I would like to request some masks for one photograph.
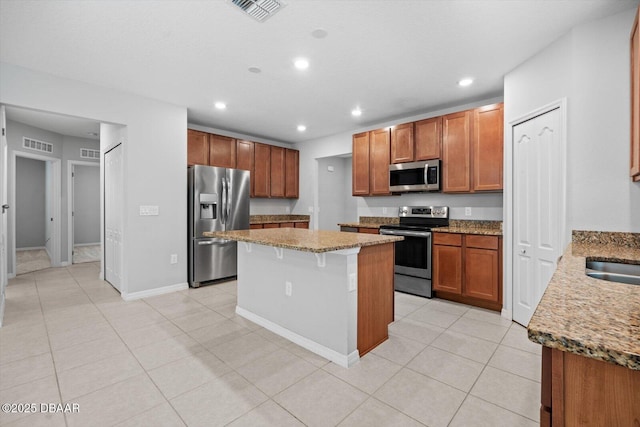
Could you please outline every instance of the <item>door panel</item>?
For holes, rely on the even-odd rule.
[[[105,272],[105,280],[112,284],[118,291],[122,292],[122,239],[123,221],[122,214],[123,204],[122,189],[123,179],[122,156],[122,144],[120,144],[105,154],[105,176],[104,180],[105,194],[105,252],[104,256]]]
[[[513,127],[514,155],[514,248],[513,319],[523,325],[527,325],[557,265],[557,260],[562,252],[560,231],[561,215],[561,139],[560,109],[556,109]]]
[[[7,267],[7,219],[8,213],[2,206],[8,205],[7,192],[7,154],[6,125],[5,108],[2,104],[0,107],[0,126],[2,130],[0,137],[0,327],[3,322],[3,309],[5,301],[5,289],[8,282]]]

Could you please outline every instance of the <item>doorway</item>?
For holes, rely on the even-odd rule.
[[[67,171],[68,199],[68,241],[69,259],[71,264],[101,261],[100,222],[100,164],[95,162],[75,161],[68,161]]]
[[[12,156],[12,167],[13,173],[12,190],[12,199],[10,206],[14,207],[9,216],[13,233],[12,246],[9,252],[13,255],[12,262],[13,275],[21,274],[46,268],[61,265],[60,254],[60,202],[61,184],[60,180],[61,160],[26,152],[13,151]]]
[[[340,228],[337,223],[357,222],[357,202],[355,198],[351,197],[351,156],[335,156],[316,159],[318,171],[318,196],[317,207],[318,229],[323,230],[334,230],[338,231]]]
[[[513,320],[526,326],[531,318],[556,268],[558,259],[564,251],[565,217],[565,169],[564,102],[559,102],[537,111],[512,124],[513,173],[512,180],[513,219],[511,252],[512,264]]]

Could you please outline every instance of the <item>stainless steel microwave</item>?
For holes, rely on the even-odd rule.
[[[441,176],[440,169],[441,161],[437,160],[431,160],[407,163],[390,164],[389,169],[389,187],[391,192],[434,191],[440,191],[440,186]]]

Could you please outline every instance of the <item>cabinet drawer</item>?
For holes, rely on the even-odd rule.
[[[359,227],[358,230],[359,233],[374,234],[379,234],[379,229],[375,228]]]
[[[433,243],[436,244],[455,246],[461,246],[462,238],[462,234],[446,233],[433,233]]]
[[[309,223],[307,222],[296,222],[294,226],[295,228],[299,228],[308,229],[309,227]]]
[[[466,246],[469,247],[487,249],[491,249],[498,250],[498,237],[496,236],[471,235],[466,235],[465,240],[466,238]]]
[[[250,224],[250,229],[263,229],[263,224]]]
[[[294,228],[294,223],[292,222],[289,222],[285,223],[280,223],[280,228]]]

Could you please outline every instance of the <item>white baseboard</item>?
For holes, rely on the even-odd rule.
[[[238,306],[236,306],[236,314],[241,316],[301,346],[312,352],[321,356],[343,367],[347,368],[356,364],[359,360],[359,356],[358,349],[347,355],[344,355],[318,343],[295,333],[281,326]]]
[[[503,308],[501,311],[501,317],[505,318],[509,320],[513,320],[512,315],[512,311]]]
[[[130,301],[149,297],[161,295],[174,292],[188,289],[188,283],[181,283],[179,284],[171,285],[159,288],[151,289],[148,290],[130,293],[122,293],[121,295],[124,301]]]
[[[42,247],[33,247],[15,248],[16,252],[22,251],[33,250],[43,250],[47,251],[45,246],[40,246]]]
[[[16,274],[14,273],[8,273],[7,276],[8,279],[12,279],[16,277]]]
[[[64,261],[60,263],[60,265],[61,267],[65,267],[70,265],[68,261]]]
[[[88,243],[78,244],[74,244],[73,247],[93,246],[97,246],[101,244],[100,242],[95,242],[97,243]]]
[[[0,303],[0,328],[2,327],[4,318],[5,304],[5,297],[3,293],[2,295],[0,295],[1,300]]]

